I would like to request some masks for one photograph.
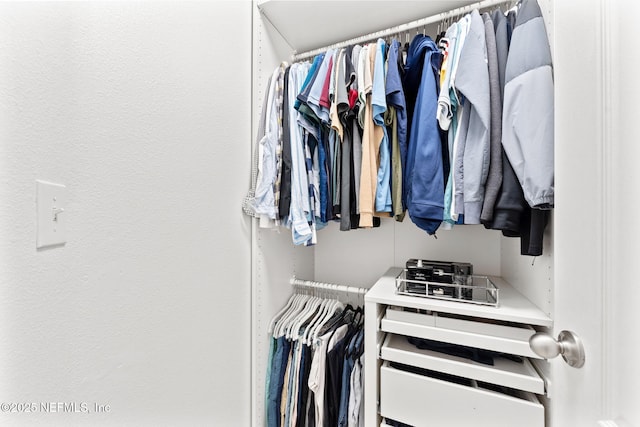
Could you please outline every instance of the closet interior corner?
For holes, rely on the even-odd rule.
[[[340,222],[330,222],[318,233],[316,245],[293,245],[291,231],[285,228],[271,229],[261,227],[259,218],[252,222],[252,426],[276,425],[266,419],[269,389],[264,382],[270,373],[275,340],[272,327],[283,327],[282,316],[299,293],[301,299],[317,298],[317,304],[305,319],[319,319],[325,303],[321,298],[338,299],[354,308],[349,329],[355,344],[357,331],[363,331],[364,423],[367,427],[385,425],[384,416],[397,421],[396,425],[422,425],[430,410],[434,425],[446,425],[447,412],[456,410],[460,398],[483,410],[465,412],[469,419],[491,419],[491,413],[502,412],[495,425],[509,426],[510,417],[526,414],[527,420],[522,426],[544,427],[548,401],[546,388],[547,362],[526,351],[529,336],[536,331],[547,331],[553,328],[554,260],[554,221],[551,212],[542,239],[541,256],[521,256],[521,241],[480,225],[455,226],[450,230],[438,231],[435,238],[419,228],[407,216],[402,223],[385,217],[377,228],[340,231]],[[349,1],[339,2],[340,14],[326,1],[253,0],[252,103],[252,145],[255,150],[263,114],[262,108],[274,70],[283,62],[295,62],[303,54],[362,37],[387,31],[389,37],[400,37],[402,44],[418,32],[435,37],[446,30],[444,26],[474,10],[506,12],[516,1]],[[498,278],[498,285],[506,288],[507,302],[496,307],[462,305],[459,310],[455,303],[396,295],[394,279],[411,258],[465,261],[471,263],[475,273]],[[483,351],[512,354],[514,360],[502,359],[491,366],[479,366],[454,356],[443,357],[429,350],[411,353],[406,337],[421,335],[423,339],[450,342]],[[552,0],[537,0],[543,15],[547,34],[553,53],[553,23]],[[421,390],[422,396],[408,396],[401,391],[407,387]],[[420,406],[429,391],[438,396],[432,403]],[[489,333],[474,334],[483,324],[489,325]],[[366,315],[360,324],[357,318],[360,305]],[[423,22],[421,26],[404,29],[411,22]],[[297,313],[299,322],[305,321],[304,313]],[[367,364],[375,364],[375,373],[367,369]],[[312,332],[308,342],[319,339]],[[305,354],[300,350],[299,358],[303,361]],[[313,60],[313,54],[303,58]]]

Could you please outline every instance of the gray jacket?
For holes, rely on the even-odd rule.
[[[499,63],[496,39],[493,21],[488,13],[482,15],[485,25],[485,32],[486,38],[490,93],[490,103],[491,107],[490,116],[490,162],[488,176],[486,183],[484,200],[482,208],[481,220],[483,224],[490,222],[493,218],[494,207],[499,195],[502,182],[502,137],[501,133],[502,119],[502,101],[499,71]]]
[[[554,207],[554,100],[553,77],[551,54],[543,17],[536,0],[523,0],[517,18],[508,55],[505,77],[502,136],[504,149],[522,187],[525,198],[531,207],[545,209]]]
[[[488,176],[490,156],[490,90],[484,22],[476,9],[471,14],[471,24],[462,49],[455,84],[456,88],[465,98],[463,110],[468,114],[468,127],[466,131],[466,138],[460,137],[459,142],[464,151],[463,158],[463,168],[464,220],[465,224],[479,224],[484,197],[485,185]],[[461,126],[466,125],[462,120]]]

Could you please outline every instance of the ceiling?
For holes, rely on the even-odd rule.
[[[412,0],[400,0],[396,1],[384,0],[375,1],[351,0],[262,0],[257,3],[261,12],[295,51],[300,52],[322,47],[359,36],[377,31],[467,5],[476,2],[465,0],[426,0],[422,1]]]

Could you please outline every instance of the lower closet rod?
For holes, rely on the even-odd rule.
[[[515,3],[515,0],[484,0],[472,4],[420,19],[383,30],[365,35],[341,42],[333,44],[329,46],[300,53],[294,52],[292,56],[292,61],[297,62],[311,57],[324,52],[330,49],[336,49],[352,45],[359,44],[396,34],[408,32],[410,30],[442,21],[449,18],[468,13],[475,9],[483,9],[506,3]]]
[[[301,286],[313,288],[318,289],[323,289],[361,295],[364,295],[370,289],[357,287],[329,283],[312,281],[299,279],[292,277],[290,280],[290,284],[297,286]]]

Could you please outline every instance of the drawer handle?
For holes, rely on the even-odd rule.
[[[535,334],[528,340],[532,351],[545,359],[550,359],[562,355],[564,360],[572,367],[579,368],[583,367],[585,360],[585,356],[584,347],[580,338],[573,332],[564,330],[559,333],[557,340],[547,333],[540,332]]]

